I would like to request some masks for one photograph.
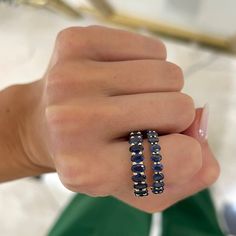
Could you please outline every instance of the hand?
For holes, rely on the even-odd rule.
[[[112,195],[133,206],[148,212],[154,212],[162,210],[179,200],[188,196],[214,182],[218,175],[218,166],[215,161],[206,167],[204,162],[208,157],[213,158],[195,138],[180,133],[184,131],[193,123],[195,116],[194,104],[191,97],[180,92],[183,86],[183,75],[181,69],[176,65],[166,61],[166,48],[160,41],[132,33],[95,26],[90,27],[74,27],[63,30],[57,38],[53,55],[47,71],[42,81],[38,82],[36,91],[43,91],[37,106],[31,116],[28,131],[28,137],[34,138],[28,148],[32,162],[38,165],[55,168],[64,186],[73,191],[87,194],[93,196],[101,196]],[[138,198],[133,195],[131,164],[127,137],[130,131],[153,129],[161,133],[160,142],[162,150],[166,188],[165,192],[159,196],[151,194],[147,197]],[[145,163],[147,170],[148,184],[151,184],[151,164],[149,160],[150,153],[145,151]],[[206,168],[214,170],[209,178]],[[149,149],[145,140],[144,145],[147,151]],[[200,174],[204,168],[204,175]]]

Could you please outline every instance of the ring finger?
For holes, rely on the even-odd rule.
[[[130,158],[129,145],[127,141],[116,140],[99,146],[94,145],[92,150],[87,149],[87,153],[80,158],[80,162],[78,164],[78,156],[71,157],[73,156],[67,154],[64,162],[61,157],[57,159],[57,168],[60,176],[60,169],[63,169],[64,164],[69,157],[70,156],[70,169],[67,176],[61,174],[62,180],[70,190],[97,196],[100,195],[109,195],[117,193],[124,193],[133,196],[133,184],[131,179],[132,175]],[[201,167],[202,161],[200,145],[194,139],[184,135],[178,134],[170,134],[172,135],[160,136],[160,144],[162,148],[161,155],[162,153],[163,158],[162,162],[164,166],[163,172],[165,176],[165,181],[167,188],[174,185],[179,185],[189,180]],[[152,181],[152,173],[149,149],[147,141],[144,142],[145,158],[144,162],[146,169],[147,183],[150,185]],[[93,179],[95,175],[97,179]],[[99,150],[95,151],[97,147]]]

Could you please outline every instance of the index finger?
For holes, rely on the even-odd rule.
[[[81,58],[89,59],[97,61],[120,61],[127,60],[150,59],[155,59],[166,60],[166,49],[164,45],[160,40],[130,32],[122,30],[114,29],[109,28],[100,26],[89,26],[87,27],[71,27],[63,30],[59,33],[57,37],[56,44],[57,58]]]

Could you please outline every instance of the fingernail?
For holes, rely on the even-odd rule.
[[[204,141],[207,140],[208,136],[208,128],[209,112],[209,105],[207,104],[205,104],[203,108],[199,125],[199,135],[200,139]]]

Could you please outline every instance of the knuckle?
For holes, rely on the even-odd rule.
[[[53,85],[62,84],[64,89],[66,84],[68,84],[68,85],[73,82],[78,87],[82,87],[80,86],[89,83],[91,84],[91,81],[89,73],[91,68],[91,66],[86,63],[82,61],[76,62],[78,61],[57,61],[47,73],[46,78],[48,86],[49,85]]]
[[[183,93],[179,93],[179,98],[178,102],[179,106],[179,111],[180,117],[179,115],[180,123],[181,124],[182,124],[180,131],[182,131],[186,129],[191,125],[194,120],[195,116],[195,111],[193,99],[188,95]]]
[[[71,134],[75,134],[76,132],[80,132],[84,133],[85,128],[84,126],[86,123],[86,114],[85,114],[81,111],[79,111],[83,109],[77,108],[76,112],[73,106],[55,105],[48,105],[45,109],[45,120],[49,129],[61,135],[64,134],[70,135]],[[82,139],[81,135],[77,137],[77,140]],[[57,137],[59,138],[63,141],[63,137]]]
[[[63,131],[63,127],[67,125],[69,121],[70,122],[73,121],[74,117],[73,112],[72,112],[68,109],[64,109],[63,106],[57,105],[48,105],[45,109],[45,119],[49,129],[52,130],[59,132],[62,128]]]
[[[161,58],[166,59],[167,57],[167,50],[165,44],[160,40],[158,40],[158,44],[157,48],[159,52],[159,53],[161,56]]]
[[[54,104],[67,101],[72,99],[78,97],[78,94],[82,93],[86,93],[91,86],[91,82],[87,79],[82,78],[84,74],[85,66],[80,63],[72,64],[74,63],[61,62],[57,62],[51,69],[47,74],[46,77],[45,93],[47,100],[47,104]],[[76,73],[77,69],[81,73]]]
[[[54,66],[49,70],[46,76],[46,78],[47,84],[53,83],[52,84],[56,81],[58,81],[62,80],[62,69],[64,64],[60,62],[56,62]]]
[[[103,97],[101,102],[97,100],[97,103],[94,105],[92,105],[90,111],[84,112],[85,119],[83,119],[85,125],[86,124],[89,128],[89,126],[94,128],[95,129],[99,129],[100,131],[101,126],[113,127],[117,125],[115,124],[114,123],[114,117],[115,115],[119,116],[120,114],[120,110],[118,107],[114,106],[108,102],[103,102]]]
[[[62,30],[57,34],[56,40],[59,42],[65,42],[66,40],[66,43],[69,39],[82,30],[83,30],[83,27],[78,27],[80,26],[76,27],[75,26],[73,27],[69,27]]]
[[[63,132],[70,133],[87,134],[88,130],[92,130],[100,132],[101,126],[107,121],[109,121],[109,116],[110,116],[107,112],[94,106],[92,106],[84,111],[83,106],[63,105],[57,105],[51,104],[53,105],[48,105],[45,109],[45,118],[49,128],[53,128],[58,131],[62,130]],[[83,135],[79,135],[76,140],[83,140]]]
[[[67,28],[66,28],[62,30],[58,33],[56,38],[56,42],[61,45],[61,44],[63,45],[69,42],[74,35],[78,31],[79,27],[69,27]]]
[[[177,65],[173,63],[169,62],[167,62],[167,69],[169,74],[170,72],[170,78],[174,81],[172,81],[174,85],[175,85],[177,90],[181,90],[183,88],[184,84],[184,77],[182,69]]]
[[[78,49],[83,48],[87,48],[89,44],[89,39],[88,41],[89,33],[88,35],[89,27],[71,27],[64,29],[58,33],[57,37],[56,38],[56,43],[60,48],[64,48],[58,52],[65,50],[69,50],[72,51],[76,48]],[[75,37],[77,38],[75,41]]]
[[[137,34],[132,34],[132,37],[131,35],[130,40],[136,40],[138,44],[142,46],[145,50],[150,53],[151,51],[151,58],[149,58],[149,59],[153,58],[158,59],[156,58],[166,60],[167,54],[166,46],[165,45],[161,40],[154,38],[152,38],[144,36],[138,36],[137,38]],[[130,37],[130,34],[129,35]]]
[[[50,126],[55,126],[53,125],[59,124],[59,125],[64,123],[65,118],[65,114],[62,113],[65,113],[61,111],[60,106],[54,105],[50,105],[45,108],[45,113],[46,121],[50,128]]]

